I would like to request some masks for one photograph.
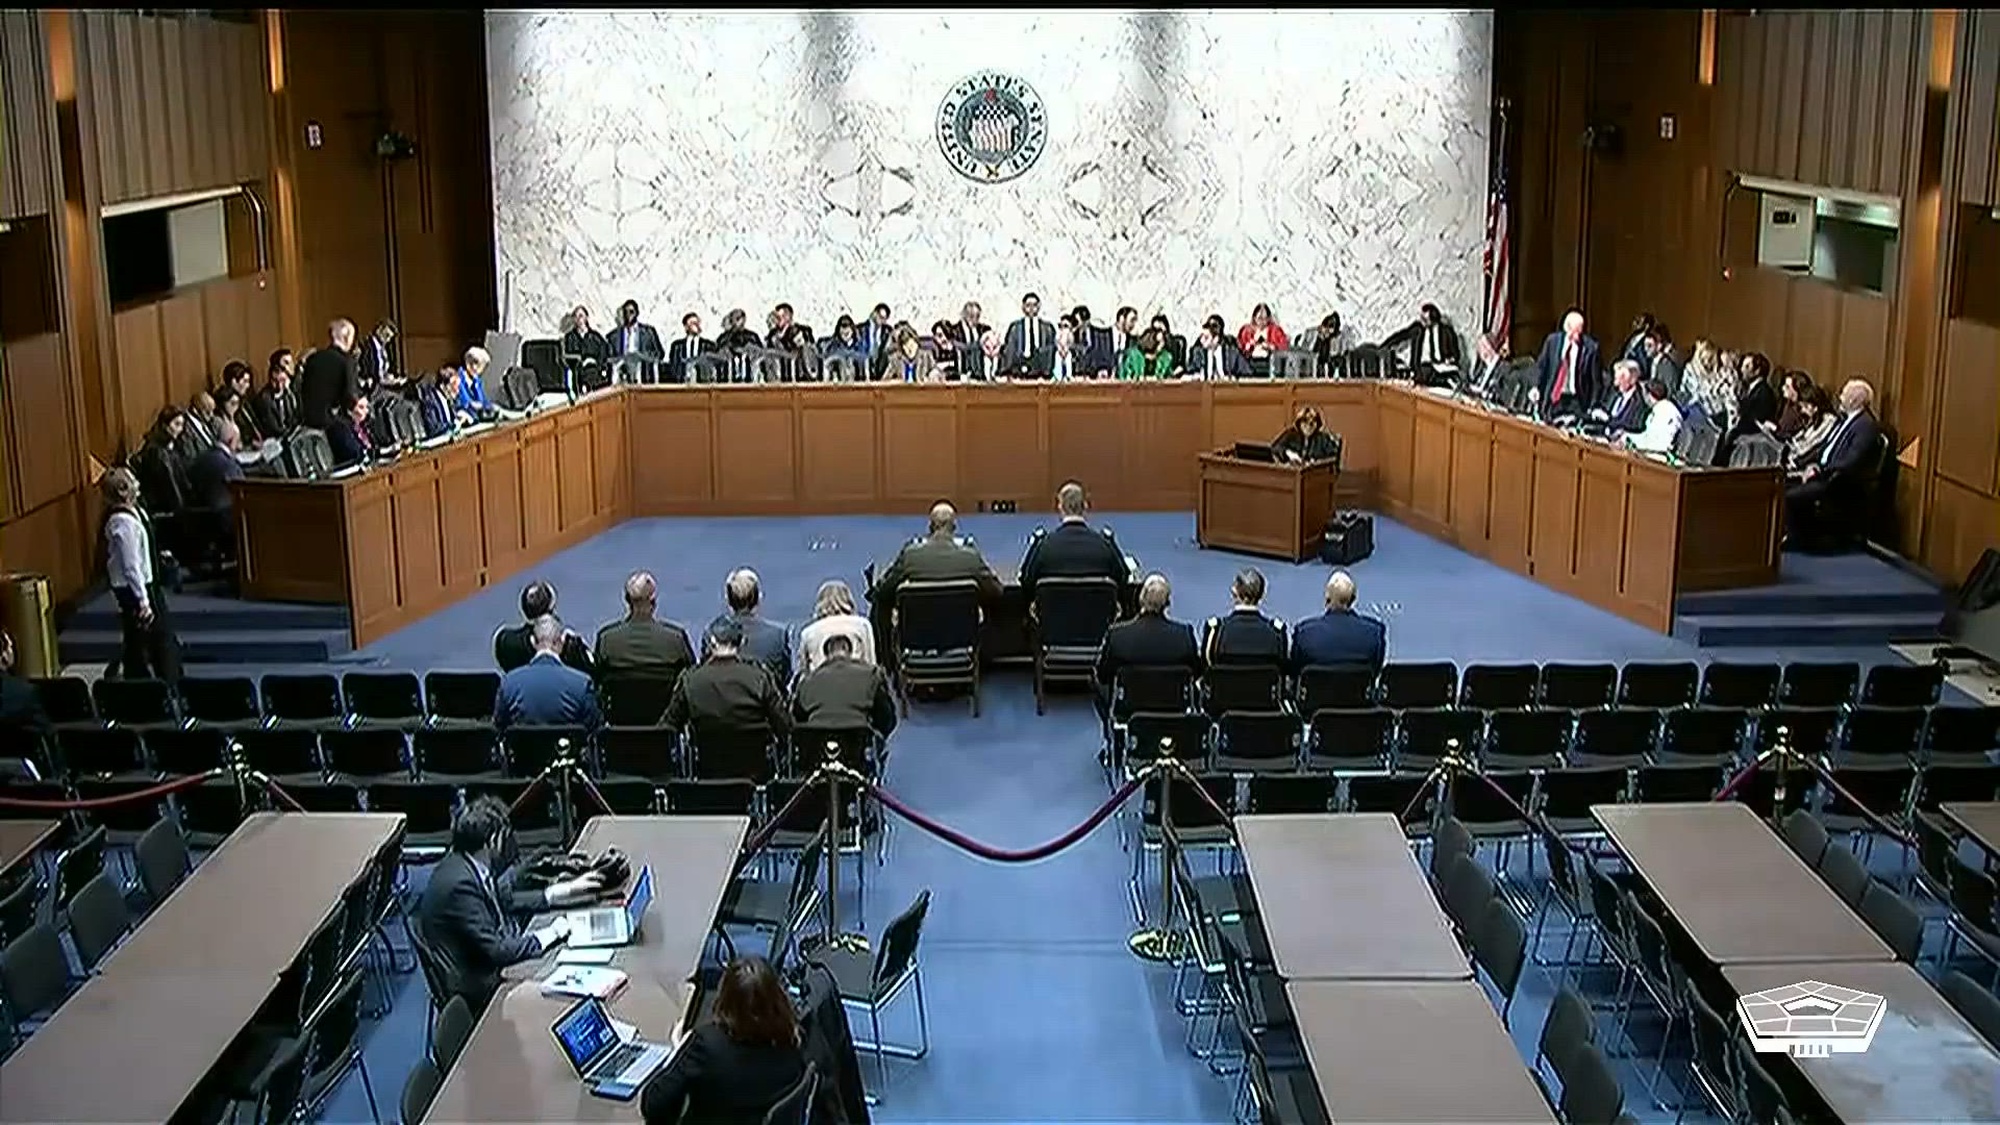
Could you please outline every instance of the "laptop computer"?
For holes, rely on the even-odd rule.
[[[615,1023],[601,999],[582,999],[568,1010],[550,1027],[555,1040],[579,1078],[593,1095],[624,1101],[634,1098],[648,1079],[668,1061],[672,1050],[666,1045],[647,1042],[632,1028]]]
[[[1273,448],[1269,444],[1239,441],[1234,444],[1232,454],[1235,459],[1254,462],[1269,463],[1276,460]]]
[[[622,946],[630,943],[639,935],[643,918],[652,900],[653,890],[650,866],[642,866],[624,904],[603,906],[571,911],[565,915],[570,925],[568,944],[574,948],[593,948]]]

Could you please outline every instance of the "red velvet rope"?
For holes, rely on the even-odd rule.
[[[788,800],[778,811],[767,818],[765,823],[743,845],[738,863],[739,869],[750,858],[762,850],[804,798],[809,790],[823,783],[816,774],[813,779],[799,786]]]
[[[1725,783],[1712,800],[1719,803],[1729,800],[1739,788],[1758,772],[1762,764],[1762,759],[1758,758],[1753,760]]]
[[[226,770],[216,769],[200,774],[176,778],[139,790],[96,798],[60,800],[44,800],[8,797],[0,797],[0,807],[65,812],[108,807],[155,798],[193,787],[227,774]]]
[[[948,843],[981,858],[1002,863],[1028,863],[1047,858],[1063,851],[1080,841],[1116,811],[1145,782],[1145,774],[1130,779],[1082,823],[1056,839],[1035,847],[1019,850],[1002,849],[978,841],[911,808],[890,792],[872,783],[868,784],[867,791],[884,805],[919,828]]]

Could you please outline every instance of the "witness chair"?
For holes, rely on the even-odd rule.
[[[1107,632],[1121,609],[1119,585],[1110,578],[1054,577],[1040,580],[1036,587],[1030,615],[1034,662],[1034,686],[1037,714],[1045,713],[1045,688],[1049,682],[1094,683],[1095,664]]]
[[[903,714],[908,715],[909,696],[912,689],[958,687],[969,690],[971,713],[978,717],[980,680],[979,649],[981,615],[977,583],[970,580],[905,582],[896,593],[895,620],[895,664],[898,701]]]

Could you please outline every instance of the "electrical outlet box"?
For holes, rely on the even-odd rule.
[[[1002,514],[1011,514],[1016,512],[1016,502],[1011,500],[995,500],[992,505],[992,509],[995,513]]]

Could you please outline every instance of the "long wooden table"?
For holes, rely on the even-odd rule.
[[[1471,980],[1472,972],[1395,816],[1387,813],[1248,815],[1236,819],[1239,846],[1257,901],[1257,908],[1279,975],[1288,980]]]
[[[750,827],[747,817],[677,816],[673,817],[598,817],[585,826],[576,847],[593,853],[610,845],[623,849],[634,865],[651,865],[655,897],[641,924],[640,940],[615,952],[612,964],[629,976],[628,985],[610,1003],[613,1013],[657,1041],[664,1040],[680,1020],[690,992],[690,984]],[[489,1004],[425,1118],[430,1122],[470,1125],[507,1121],[564,1122],[630,1121],[636,1118],[635,1107],[589,1095],[559,1051],[549,1028],[574,1001],[543,996],[537,979],[553,965],[557,951],[506,971],[502,992]]]
[[[0,884],[4,884],[7,876],[19,865],[31,861],[34,855],[60,828],[60,821],[40,819],[0,820]]]
[[[74,995],[0,1067],[0,1122],[164,1122],[172,1118],[263,1005],[284,972],[404,822],[402,814],[254,813],[161,904]]]
[[[1744,806],[1736,802],[1594,805],[1590,812],[1707,960],[1715,965],[1894,962],[1894,953],[1775,833]]]
[[[1940,811],[1953,823],[1960,827],[1990,858],[2000,858],[2000,802],[1951,802],[1940,805]]]
[[[1343,507],[1371,507],[1497,564],[1661,632],[1668,631],[1679,592],[1775,583],[1783,485],[1778,469],[1683,469],[1392,381],[1248,381],[1241,382],[797,385],[610,388],[578,403],[341,480],[309,483],[254,479],[235,484],[242,585],[248,598],[349,604],[355,644],[364,644],[627,518],[646,516],[919,513],[944,496],[969,513],[1009,502],[1024,511],[1044,510],[1063,480],[1084,481],[1098,510],[1195,510],[1201,452],[1273,439],[1304,405],[1316,406],[1344,444],[1335,500]]]
[[[1473,981],[1315,981],[1290,981],[1285,989],[1330,1121],[1364,1123],[1434,1123],[1515,1125],[1556,1120],[1481,986]]]
[[[1901,962],[1729,966],[1722,973],[1739,996],[1811,980],[1884,997],[1886,1011],[1866,1052],[1791,1060],[1843,1125],[1888,1125],[1912,1122],[2000,1122],[2000,1053],[1966,1023],[1920,973]]]

